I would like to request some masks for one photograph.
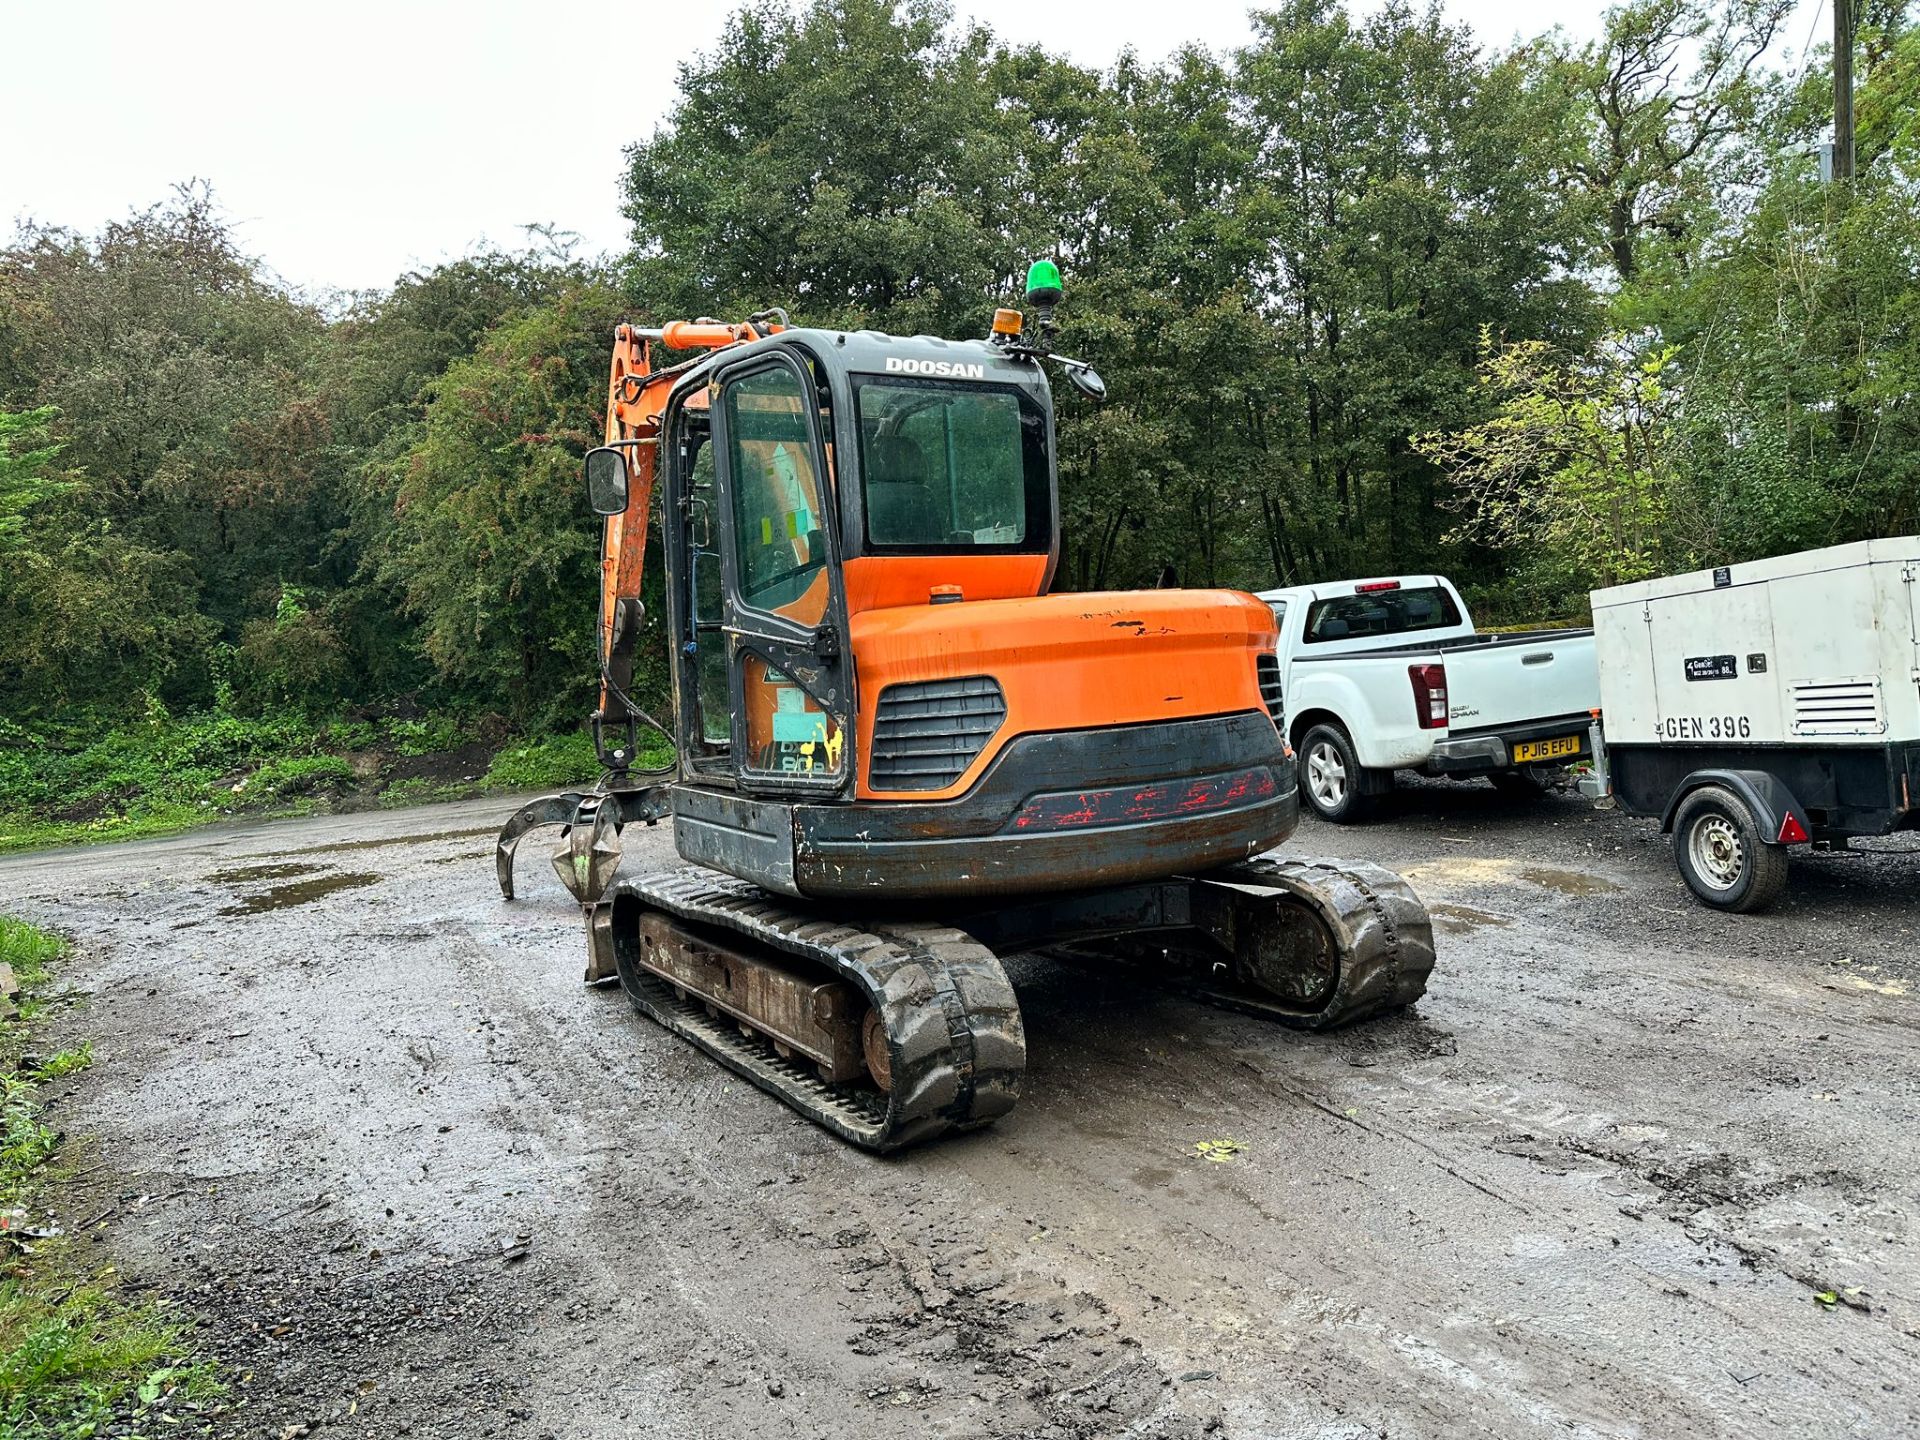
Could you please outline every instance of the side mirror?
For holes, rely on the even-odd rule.
[[[614,447],[599,447],[589,451],[585,457],[584,466],[590,504],[596,515],[609,516],[623,513],[628,507],[628,472],[626,459],[622,451]]]
[[[1071,384],[1083,394],[1097,402],[1103,402],[1107,393],[1107,388],[1103,380],[1095,370],[1090,367],[1067,368],[1066,375]]]

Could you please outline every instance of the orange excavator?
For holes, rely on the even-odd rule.
[[[1027,310],[998,310],[988,339],[963,341],[791,327],[783,312],[616,330],[604,445],[585,457],[588,496],[604,522],[598,640],[602,688],[591,724],[605,773],[596,788],[532,802],[506,823],[496,849],[498,880],[510,900],[516,842],[537,825],[564,827],[554,866],[587,919],[589,982],[617,979],[637,1009],[836,1134],[879,1152],[988,1123],[1014,1107],[1026,1056],[1019,1006],[1000,957],[1030,953],[1136,973],[1296,1027],[1324,1029],[1407,1004],[1423,993],[1434,955],[1429,915],[1403,879],[1377,866],[1267,857],[1299,820],[1294,758],[1285,741],[1273,616],[1251,595],[1219,590],[1049,594],[1061,543],[1049,364],[1096,399],[1105,387],[1089,365],[1052,352],[1060,275],[1044,260],[1028,272]],[[643,562],[657,490],[674,712],[658,725],[631,698]],[[669,821],[682,865],[615,883],[624,826]],[[673,762],[659,771],[634,768],[645,724],[672,740]]]

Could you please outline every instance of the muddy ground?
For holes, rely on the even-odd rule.
[[[93,1037],[99,1061],[60,1101],[66,1126],[96,1137],[67,1222],[107,1219],[103,1245],[137,1281],[191,1304],[244,1399],[230,1433],[249,1436],[1491,1436],[1890,1436],[1920,1433],[1920,1041],[1912,992],[1920,957],[1920,856],[1803,858],[1778,914],[1725,918],[1690,903],[1653,828],[1559,797],[1521,806],[1476,786],[1404,790],[1389,821],[1355,832],[1306,823],[1291,852],[1362,855],[1406,870],[1440,918],[1440,963],[1427,998],[1407,1015],[1313,1038],[1075,970],[1019,969],[1031,1060],[1021,1107],[989,1132],[885,1161],[840,1145],[631,1012],[619,993],[581,989],[578,920],[533,845],[515,905],[494,894],[487,841],[510,801],[288,822],[0,862],[0,899],[83,942],[69,976],[91,999],[59,1013],[62,1032]],[[632,836],[630,866],[667,858],[658,831]],[[1222,1137],[1246,1146],[1229,1164],[1201,1160],[1192,1147]]]

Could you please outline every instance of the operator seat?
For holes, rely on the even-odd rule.
[[[922,448],[909,437],[875,435],[870,438],[865,449],[866,481],[865,496],[869,537],[876,544],[944,544],[948,540],[948,528],[928,481],[929,467]]]

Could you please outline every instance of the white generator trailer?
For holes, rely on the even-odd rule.
[[[1850,838],[1920,828],[1920,536],[1850,544],[1605,589],[1591,594],[1602,710],[1593,731],[1595,767],[1581,788],[1595,797],[1611,794],[1628,814],[1657,817],[1672,840],[1680,873],[1699,900],[1722,910],[1750,912],[1775,900],[1786,884],[1788,845],[1845,848]]]

